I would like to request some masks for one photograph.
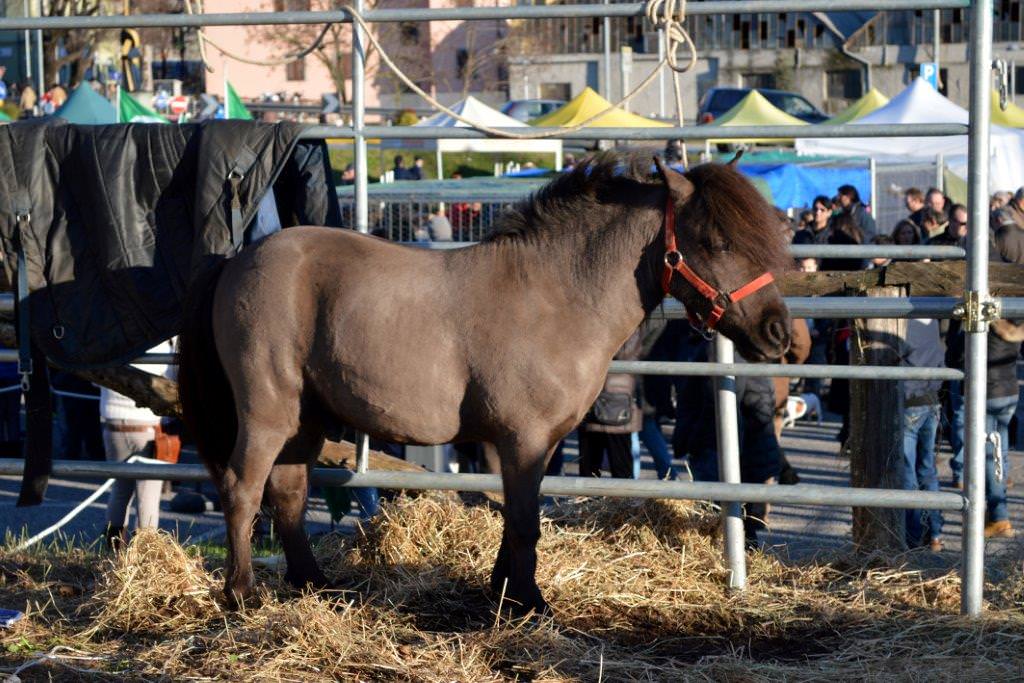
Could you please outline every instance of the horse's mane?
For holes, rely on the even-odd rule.
[[[783,230],[775,210],[750,181],[731,165],[705,164],[692,168],[685,175],[694,184],[695,190],[680,215],[682,228],[691,231],[691,237],[707,247],[718,241],[725,242],[732,251],[743,254],[759,267],[767,271],[781,272],[792,268],[793,261],[788,249]]]
[[[592,254],[599,246],[625,246],[639,227],[647,227],[642,220],[610,221],[608,213],[630,208],[655,208],[660,214],[662,206],[651,206],[652,190],[663,186],[663,181],[653,172],[650,156],[638,153],[625,154],[606,152],[586,158],[570,171],[559,176],[504,213],[482,241],[488,243],[514,242],[553,245],[571,235],[583,236]],[[685,173],[696,188],[682,213],[680,227],[690,231],[690,237],[707,246],[724,241],[766,270],[785,270],[792,262],[773,208],[747,179],[731,166],[719,164],[704,164]]]

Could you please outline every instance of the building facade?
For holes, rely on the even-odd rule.
[[[796,91],[827,113],[836,113],[872,86],[892,97],[918,75],[920,64],[935,61],[932,45],[936,23],[933,11],[785,13],[687,17],[686,25],[699,51],[697,67],[680,77],[686,118],[692,121],[703,93],[714,86],[768,87]],[[658,33],[641,17],[608,19],[611,48],[609,64],[606,68],[603,50],[605,21],[601,19],[568,19],[519,22],[512,27],[509,43],[509,85],[512,98],[568,97],[589,86],[615,101],[649,74],[658,62]],[[968,97],[968,10],[942,10],[938,24],[940,43],[940,90],[958,104],[966,105]],[[997,2],[994,55],[1009,62],[1012,91],[1024,94],[1024,34],[1020,0]],[[665,77],[634,99],[630,108],[640,114],[671,117],[675,113],[670,83]],[[629,47],[631,54],[622,58],[621,47]]]

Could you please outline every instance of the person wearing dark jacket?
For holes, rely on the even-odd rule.
[[[909,490],[939,491],[936,463],[936,437],[939,424],[940,402],[939,392],[943,383],[939,380],[906,380],[901,383],[904,395],[903,460],[902,488]],[[913,319],[908,321],[907,339],[903,352],[904,363],[910,367],[932,368],[944,366],[944,353],[940,337],[938,321],[933,319]],[[940,510],[907,509],[906,514],[906,541],[909,548],[927,546],[936,552],[942,550],[941,535],[943,520]]]
[[[817,196],[812,203],[812,211],[813,215],[810,224],[795,233],[792,244],[828,244],[830,220],[832,216],[831,202],[826,196]]]
[[[607,453],[610,473],[613,478],[634,478],[632,450],[632,434],[640,431],[642,426],[642,413],[636,402],[636,379],[632,374],[609,373],[602,391],[591,410],[578,428],[580,458],[579,475],[587,477],[599,477],[603,460]],[[641,333],[638,328],[615,354],[615,360],[639,360],[641,352]]]
[[[771,378],[741,376],[736,378],[741,483],[777,483],[782,469],[783,456],[774,429],[775,401],[773,382]],[[688,377],[683,392],[677,387],[677,430],[673,440],[677,456],[688,452],[694,481],[719,481],[714,382],[709,377]],[[762,503],[749,503],[745,505],[744,525],[748,543],[757,542],[757,532],[765,528],[768,506]],[[686,339],[689,349],[687,360],[703,362],[709,360],[710,343],[694,332]]]
[[[860,232],[862,244],[870,242],[877,232],[875,219],[861,201],[858,190],[853,185],[843,185],[838,190],[839,201],[844,213],[852,217]]]

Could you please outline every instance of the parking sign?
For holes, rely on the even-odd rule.
[[[938,68],[937,64],[933,62],[922,63],[919,68],[919,75],[937,90],[938,88]]]

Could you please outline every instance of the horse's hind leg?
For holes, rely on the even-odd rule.
[[[309,585],[316,587],[326,587],[327,582],[312,553],[304,524],[308,487],[309,462],[315,460],[323,446],[323,436],[317,429],[305,427],[287,445],[271,471],[266,491],[287,561],[286,581],[297,587]]]
[[[257,427],[240,420],[240,427],[233,452],[221,482],[221,496],[227,529],[228,555],[226,565],[225,594],[230,606],[237,606],[253,592],[254,578],[251,560],[251,538],[254,519],[259,509],[265,486],[276,458],[287,440],[288,432],[277,425]]]

